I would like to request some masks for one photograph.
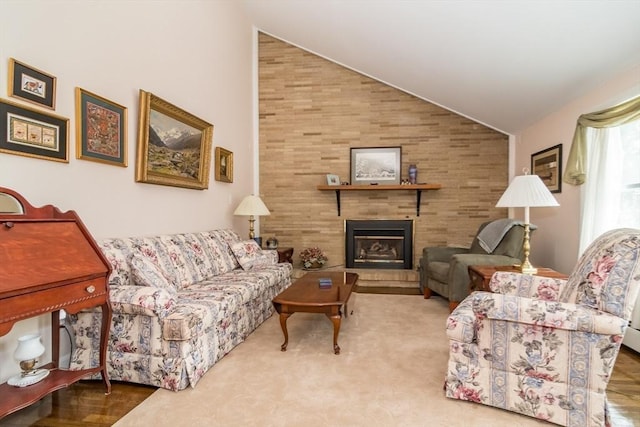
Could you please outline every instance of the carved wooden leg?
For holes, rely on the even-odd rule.
[[[341,316],[342,315],[339,314],[335,315],[327,315],[330,319],[332,322],[334,327],[333,340],[334,354],[338,355],[339,353],[340,355],[340,348],[337,342],[341,323]]]
[[[111,384],[108,376],[107,363],[107,351],[110,327],[111,327],[112,312],[109,306],[109,302],[108,301],[101,306],[102,314],[102,323],[100,345],[100,363],[102,367],[101,372],[102,380],[106,389],[105,395],[109,395],[111,392]]]
[[[428,299],[432,296],[432,292],[431,289],[425,286],[424,291],[424,299]]]
[[[292,314],[288,313],[280,313],[280,323],[284,336],[284,342],[281,346],[281,351],[285,352],[288,344],[288,335],[287,326],[286,324],[288,317]]]

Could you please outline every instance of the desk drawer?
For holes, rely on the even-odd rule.
[[[107,295],[106,278],[98,278],[90,280],[68,284],[32,292],[27,295],[23,295],[0,299],[0,323],[11,322],[45,313],[64,309],[72,313],[86,307],[93,307],[106,301]]]

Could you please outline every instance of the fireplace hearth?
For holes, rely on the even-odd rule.
[[[345,264],[347,268],[403,269],[412,269],[413,255],[413,220],[345,220],[345,251],[346,257]]]

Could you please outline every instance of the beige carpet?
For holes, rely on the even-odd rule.
[[[324,315],[298,313],[288,318],[289,346],[286,352],[279,351],[283,338],[277,315],[272,316],[245,341],[210,369],[193,390],[189,388],[179,392],[159,390],[119,421],[116,427],[181,425],[200,426],[503,426],[547,426],[551,424],[487,406],[445,398],[442,388],[448,354],[444,322],[448,313],[446,301],[437,297],[425,301],[421,296],[356,294],[355,314],[343,320],[339,340],[341,355],[334,355],[332,349],[332,324]]]

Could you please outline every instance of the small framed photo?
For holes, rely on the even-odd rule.
[[[215,147],[215,179],[222,182],[233,183],[233,154],[232,152],[221,147]]]
[[[339,176],[334,174],[327,174],[326,177],[327,181],[327,185],[336,186],[341,184]]]
[[[56,98],[56,77],[16,60],[13,58],[9,58],[9,95],[16,98],[54,110]]]
[[[39,110],[23,106],[0,98],[0,152],[55,161],[68,163],[69,119]]]
[[[560,144],[533,154],[531,155],[531,168],[532,174],[538,175],[546,186],[547,186],[551,193],[561,193],[562,175],[562,144]]]
[[[127,167],[127,108],[78,87],[76,91],[76,158],[86,160],[104,163],[123,167]]]
[[[400,184],[401,172],[401,147],[381,147],[377,148],[351,148],[351,185],[367,185],[376,184],[387,185]]]

